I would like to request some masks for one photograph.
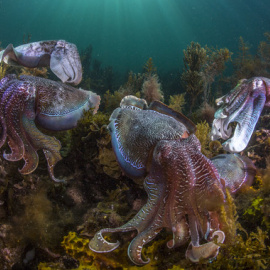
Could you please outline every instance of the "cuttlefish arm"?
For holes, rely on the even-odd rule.
[[[202,245],[196,246],[193,245],[191,241],[186,252],[186,258],[190,260],[195,263],[201,261],[199,260],[206,259],[215,258],[218,254],[220,246],[221,245],[218,245],[223,243],[225,239],[225,235],[223,231],[217,230],[219,231],[215,231],[212,235],[212,238],[217,237],[216,243],[213,241],[211,241]]]
[[[0,62],[4,62],[9,65],[21,66],[29,68],[44,67],[50,67],[53,73],[58,77],[64,82],[72,83],[76,85],[79,84],[82,78],[82,67],[78,51],[76,45],[63,40],[53,40],[49,41],[42,41],[24,44],[15,48],[10,43],[6,48],[6,49],[0,52]]]

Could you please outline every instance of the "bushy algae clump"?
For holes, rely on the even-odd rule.
[[[183,59],[184,65],[184,70],[181,76],[181,79],[185,87],[187,93],[191,101],[190,108],[191,113],[196,105],[197,105],[200,95],[203,94],[203,101],[209,103],[209,99],[211,95],[211,86],[215,80],[215,78],[223,72],[225,68],[225,63],[231,59],[231,52],[226,48],[219,49],[211,48],[206,46],[202,47],[199,43],[191,42],[187,49],[183,51],[184,55]]]
[[[170,95],[169,103],[169,107],[178,112],[182,113],[182,112],[184,109],[185,103],[186,105],[185,97],[185,93],[183,94],[179,94],[171,96]]]
[[[199,140],[201,144],[201,151],[205,156],[210,157],[211,157],[211,153],[209,150],[209,145],[211,140],[210,139],[210,133],[211,129],[209,125],[205,120],[204,122],[197,123],[196,127],[197,129],[195,134],[196,136]]]

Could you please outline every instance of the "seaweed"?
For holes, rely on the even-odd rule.
[[[183,62],[184,60],[184,71],[182,74],[181,79],[189,96],[191,101],[190,112],[191,113],[198,102],[199,97],[203,92],[204,102],[210,103],[211,86],[217,76],[223,72],[225,68],[225,63],[230,60],[232,53],[226,48],[219,49],[217,48],[210,48],[206,46],[202,47],[199,43],[191,42],[187,49],[183,51],[184,55]]]
[[[191,99],[190,112],[192,112],[197,101],[198,97],[203,91],[203,86],[204,86],[203,82],[201,78],[201,71],[206,61],[207,57],[207,53],[206,49],[202,47],[199,43],[191,42],[191,43],[187,48],[187,49],[183,51],[184,55],[184,59],[183,57],[185,71],[182,73],[181,78],[185,87],[186,91]]]
[[[210,139],[210,133],[211,129],[209,125],[206,121],[202,121],[204,122],[201,122],[196,125],[197,129],[195,134],[196,136],[199,140],[201,144],[201,151],[205,156],[209,158],[213,156],[212,155],[209,149],[209,145],[211,140]]]
[[[65,235],[62,245],[68,255],[74,258],[79,261],[80,265],[76,270],[81,269],[111,269],[124,270],[128,269],[132,270],[138,269],[138,266],[134,266],[130,261],[126,253],[128,242],[126,241],[121,247],[110,253],[96,253],[90,250],[88,246],[90,240],[79,236],[74,232],[70,232],[66,237]],[[169,239],[168,237],[164,237],[157,240],[150,245],[146,245],[143,256],[147,257],[151,260],[149,264],[139,267],[143,270],[152,269],[185,269],[178,265],[177,261],[179,261],[178,255],[173,252],[170,252],[168,248],[166,248],[166,243]],[[190,265],[190,263],[183,263],[184,266]]]
[[[5,76],[7,73],[7,71],[8,65],[7,65],[4,63],[0,63],[0,80],[5,77]]]
[[[239,217],[236,210],[236,206],[234,201],[231,195],[227,189],[226,192],[226,204],[222,207],[221,214],[221,219],[222,229],[226,235],[226,239],[224,244],[221,244],[221,248],[216,260],[215,260],[209,265],[209,269],[235,269],[237,266],[237,269],[267,269],[270,259],[269,257],[270,253],[269,247],[265,244],[268,238],[268,234],[259,227],[256,228],[256,232],[252,232],[248,233],[242,226],[239,221]]]
[[[150,103],[155,100],[162,101],[164,100],[164,97],[161,88],[161,84],[159,83],[159,79],[157,75],[155,74],[150,74],[152,75],[147,75],[143,83],[142,87],[142,91],[143,97],[147,102],[148,103]]]
[[[169,107],[178,112],[182,113],[182,112],[184,109],[185,103],[186,105],[185,97],[185,93],[181,94],[179,94],[171,96],[170,95],[169,103]]]
[[[19,75],[26,75],[35,76],[39,77],[48,78],[48,69],[46,67],[40,68],[28,68],[24,67],[22,68],[21,69]]]
[[[157,73],[157,69],[154,65],[152,57],[150,57],[145,64],[143,68],[145,76],[151,76]]]
[[[57,138],[61,141],[63,146],[61,152],[65,157],[64,163],[68,164],[69,170],[80,170],[86,172],[89,165],[99,174],[104,173],[116,179],[120,176],[121,172],[115,157],[111,146],[109,133],[106,127],[109,121],[109,115],[99,112],[93,116],[91,111],[85,111],[83,117],[78,122],[77,127],[71,130],[57,134]]]
[[[232,84],[236,84],[240,80],[244,78],[250,78],[256,76],[269,77],[270,73],[270,66],[269,62],[270,58],[270,33],[266,32],[264,35],[266,40],[259,43],[256,54],[254,55],[250,53],[250,49],[251,45],[247,42],[240,36],[239,40],[238,51],[236,55],[237,56],[233,61],[234,72],[230,79]]]

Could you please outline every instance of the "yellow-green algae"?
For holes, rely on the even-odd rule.
[[[171,96],[170,95],[169,103],[169,107],[178,112],[182,113],[182,112],[184,109],[185,103],[186,105],[185,97],[185,93],[183,94],[179,94]]]
[[[93,115],[91,111],[85,111],[83,117],[79,120],[77,125],[74,129],[56,134],[56,137],[61,141],[62,145],[61,154],[66,157],[65,162],[70,165],[70,169],[77,165],[84,167],[92,163],[97,173],[104,173],[111,177],[116,179],[120,177],[121,172],[112,149],[110,135],[107,129],[107,125],[109,122],[109,114],[106,114],[99,112]],[[74,160],[78,161],[74,164]]]
[[[88,246],[89,242],[89,239],[86,239],[79,236],[74,232],[70,232],[66,237],[65,235],[62,245],[68,255],[79,261],[80,266],[72,270],[87,269],[120,269],[126,270],[129,269],[134,270],[138,268],[144,270],[151,269],[184,269],[177,265],[173,265],[168,263],[168,259],[166,259],[166,254],[162,254],[162,246],[166,245],[166,243],[169,239],[168,237],[154,242],[150,245],[145,248],[144,256],[148,257],[152,260],[150,263],[144,266],[139,267],[134,265],[130,262],[126,252],[128,244],[127,242],[121,247],[110,253],[96,253],[90,250]],[[52,265],[49,263],[40,263],[38,270],[52,270],[59,269],[57,265]],[[165,263],[169,266],[164,268],[164,263]],[[173,260],[176,264],[175,257]]]
[[[197,129],[195,134],[196,136],[199,140],[201,144],[201,151],[207,158],[211,157],[211,153],[209,150],[209,144],[211,140],[210,139],[210,133],[211,129],[209,125],[206,121],[205,121],[198,123],[196,126]]]

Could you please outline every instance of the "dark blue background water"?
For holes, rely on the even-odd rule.
[[[125,72],[131,70],[138,72],[149,57],[153,57],[154,62],[160,72],[182,67],[183,51],[192,40],[208,46],[228,47],[233,52],[237,51],[239,35],[252,45],[251,49],[255,50],[259,41],[264,40],[263,33],[270,30],[270,0],[72,0],[0,0],[0,39],[3,48],[9,43],[16,45],[22,44],[23,34],[32,34],[31,41],[55,39],[64,39],[74,43],[81,49],[92,43],[93,48],[93,56],[101,61],[104,66],[111,65],[116,70]]]

